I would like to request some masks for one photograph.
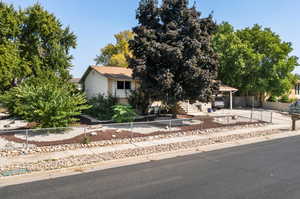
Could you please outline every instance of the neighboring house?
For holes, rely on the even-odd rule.
[[[120,103],[128,103],[128,96],[130,95],[131,91],[136,89],[138,84],[137,80],[133,80],[132,75],[132,70],[127,68],[110,66],[90,66],[86,71],[80,81],[81,85],[82,83],[83,90],[88,98],[96,97],[100,94],[105,96],[112,95],[117,97]]]
[[[292,88],[289,98],[296,99],[294,98],[299,99],[300,99],[300,80],[298,80],[295,85],[294,88]]]
[[[82,87],[80,83],[80,78],[73,78],[69,81],[74,84],[75,84],[77,89],[80,90],[82,89]]]

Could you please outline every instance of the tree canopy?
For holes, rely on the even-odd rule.
[[[35,77],[47,70],[52,72],[66,80],[70,77],[68,69],[71,67],[71,61],[72,57],[69,53],[70,49],[76,47],[76,36],[72,33],[68,27],[64,28],[60,21],[52,14],[47,11],[41,6],[38,3],[25,9],[16,10],[13,6],[0,2],[0,87],[0,93],[20,84],[24,79],[31,77]]]
[[[133,56],[129,48],[129,44],[128,41],[132,39],[133,39],[133,34],[132,32],[127,30],[119,33],[115,35],[116,43],[117,44],[109,44],[100,50],[101,51],[99,56],[97,56],[95,60],[97,65],[98,64],[102,64],[108,66],[113,66],[128,67],[128,64],[127,59]]]
[[[267,94],[277,96],[285,94],[288,92],[294,83],[295,77],[292,73],[298,64],[298,58],[289,54],[293,51],[291,43],[282,41],[279,35],[278,35],[268,28],[264,28],[256,24],[253,27],[240,30],[236,30],[228,23],[225,22],[219,25],[217,34],[214,37],[214,47],[220,58],[220,62],[219,79],[224,83],[238,88],[241,94]]]
[[[139,25],[132,29],[135,35],[134,40],[130,41],[130,48],[133,52],[133,57],[130,61],[130,66],[133,70],[133,75],[141,81],[141,89],[150,94],[151,98],[161,100],[174,107],[179,100],[201,100],[208,101],[218,90],[218,84],[215,80],[217,79],[218,62],[217,55],[214,51],[211,44],[211,38],[217,27],[211,16],[204,18],[200,18],[201,13],[196,10],[195,6],[189,7],[189,0],[163,0],[160,7],[157,0],[141,0],[136,15]]]

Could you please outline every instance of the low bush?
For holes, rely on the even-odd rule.
[[[278,101],[277,97],[273,96],[270,96],[267,101],[272,102],[277,102]]]
[[[96,118],[100,120],[111,120],[113,115],[113,105],[114,107],[117,103],[117,98],[113,96],[109,96],[99,95],[89,100],[88,99],[88,104],[92,105],[91,106],[91,108],[85,111],[86,114]]]
[[[114,106],[113,107],[114,113],[113,117],[113,121],[119,123],[129,122],[133,122],[134,121],[137,114],[136,114],[131,106],[125,105],[116,105]]]
[[[91,138],[88,136],[84,136],[82,142],[82,144],[86,144],[84,145],[89,144],[91,143]]]
[[[289,103],[290,101],[289,96],[287,95],[285,95],[281,97],[279,101],[283,103]]]

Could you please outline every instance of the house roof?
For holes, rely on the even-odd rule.
[[[228,92],[233,91],[234,92],[238,91],[238,89],[225,85],[221,84],[220,87],[219,91],[220,90],[222,92]]]
[[[115,79],[128,80],[132,80],[132,70],[127,68],[122,67],[108,66],[91,66],[91,68],[104,76],[110,79]]]
[[[80,78],[73,78],[69,81],[72,83],[79,83],[80,82]]]

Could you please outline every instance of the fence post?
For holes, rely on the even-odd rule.
[[[250,117],[252,123],[253,120],[253,109],[251,109],[251,112]]]
[[[261,121],[263,121],[263,111],[261,111]]]
[[[271,111],[271,115],[270,122],[273,123],[273,111]]]
[[[133,138],[133,122],[130,122],[130,126],[131,136],[131,141]]]
[[[169,132],[171,132],[172,124],[172,120],[170,118],[169,125]]]
[[[28,129],[26,129],[26,151],[28,148]]]

